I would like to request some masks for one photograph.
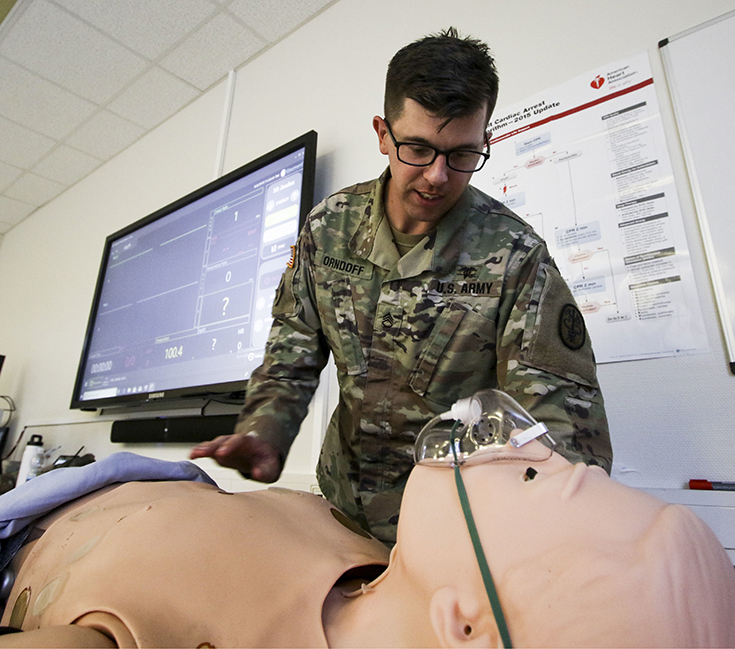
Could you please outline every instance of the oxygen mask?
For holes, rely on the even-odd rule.
[[[468,465],[492,461],[509,460],[543,461],[551,457],[555,444],[545,424],[537,422],[526,410],[507,394],[498,390],[482,390],[470,397],[457,401],[450,410],[435,417],[422,429],[417,438],[414,450],[415,464],[439,466]]]

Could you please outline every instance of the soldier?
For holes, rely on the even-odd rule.
[[[560,453],[570,460],[611,468],[612,448],[591,345],[582,317],[544,242],[527,224],[500,203],[469,185],[473,173],[480,170],[490,156],[487,126],[497,98],[498,74],[486,44],[450,29],[404,46],[391,60],[386,79],[384,116],[372,119],[382,153],[388,156],[389,166],[377,180],[352,186],[325,199],[309,215],[277,293],[273,308],[273,325],[264,362],[249,381],[246,401],[233,435],[220,437],[194,448],[191,458],[208,456],[254,480],[276,481],[331,352],[337,368],[341,396],[327,431],[317,470],[320,487],[327,498],[383,542],[394,544],[401,494],[412,466],[411,447],[422,426],[457,400],[489,387],[506,391],[553,432]]]

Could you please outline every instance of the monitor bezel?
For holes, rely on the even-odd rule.
[[[200,399],[222,399],[232,403],[242,402],[248,379],[234,381],[196,385],[148,393],[144,392],[85,400],[80,399],[83,389],[84,374],[89,354],[92,335],[98,312],[108,262],[113,243],[126,236],[176,211],[221,189],[245,176],[258,170],[299,149],[304,148],[304,166],[302,174],[301,202],[299,214],[299,232],[313,204],[314,197],[317,133],[311,130],[199,188],[108,236],[104,246],[72,395],[70,409],[95,411],[101,408],[122,408],[153,404],[158,404],[165,408],[177,403]]]

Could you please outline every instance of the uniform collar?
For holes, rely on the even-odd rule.
[[[469,186],[457,202],[441,221],[436,230],[434,243],[425,249],[419,244],[401,260],[395,246],[392,233],[385,210],[384,191],[387,181],[390,176],[390,171],[387,167],[376,182],[371,192],[360,223],[349,244],[351,251],[358,256],[386,269],[397,269],[400,276],[409,276],[425,270],[436,271],[442,264],[447,268],[453,267],[458,262],[462,238],[457,236],[463,228],[472,202]]]
[[[371,191],[360,222],[349,244],[350,250],[360,258],[366,259],[383,268],[392,268],[397,263],[399,256],[394,244],[390,228],[385,212],[383,194],[386,183],[390,175],[389,168],[385,169],[374,185]],[[384,245],[387,238],[391,242],[389,246]],[[378,238],[383,245],[375,245]]]

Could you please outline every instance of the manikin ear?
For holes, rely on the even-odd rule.
[[[384,155],[388,155],[389,151],[387,144],[387,140],[389,137],[384,120],[378,116],[374,116],[373,121],[373,127],[377,134],[378,135],[380,152]]]
[[[434,632],[441,647],[463,647],[467,648],[482,647],[501,647],[502,645],[489,602],[481,601],[467,595],[462,596],[457,588],[450,586],[445,586],[436,591],[432,597],[430,604],[430,618]]]

